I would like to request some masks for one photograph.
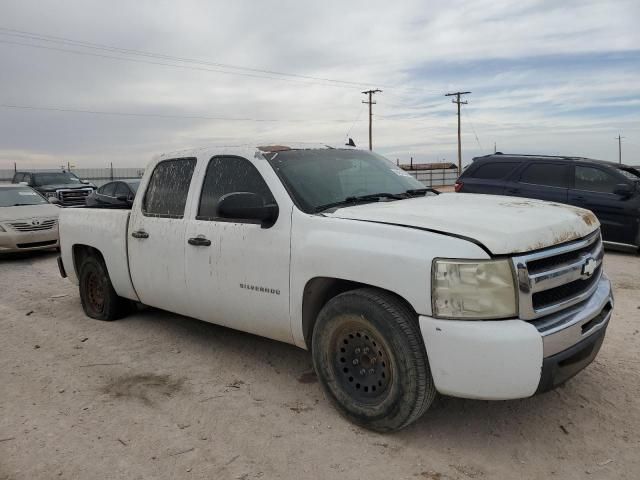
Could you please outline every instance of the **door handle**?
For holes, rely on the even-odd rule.
[[[141,239],[145,239],[149,237],[149,234],[146,232],[142,230],[138,230],[140,231],[136,231],[132,232],[131,236],[134,238]]]
[[[211,245],[211,241],[204,237],[193,237],[188,239],[188,243],[191,245],[198,246],[209,246]]]

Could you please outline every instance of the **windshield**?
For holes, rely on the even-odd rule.
[[[357,150],[327,149],[325,150],[294,150],[269,153],[266,157],[289,191],[297,205],[305,212],[312,213],[320,206],[343,201],[351,197],[358,197],[382,193],[393,194],[402,194],[409,190],[424,189],[424,185],[416,180],[407,173],[382,156],[370,152]]]
[[[81,184],[80,179],[73,174],[68,172],[55,172],[53,173],[38,173],[33,175],[34,181],[35,186],[55,185],[70,184]]]
[[[640,181],[640,172],[634,169],[624,169],[620,168],[619,171],[621,173],[627,178],[631,180],[638,181]]]
[[[128,182],[127,182],[133,193],[137,193],[138,187],[139,187],[140,181],[130,181]]]
[[[36,205],[48,203],[43,197],[32,189],[27,187],[22,188],[0,188],[0,207],[5,207],[29,205]]]

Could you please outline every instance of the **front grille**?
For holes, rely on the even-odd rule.
[[[532,302],[534,310],[539,310],[559,303],[588,291],[598,280],[601,267],[598,267],[594,275],[587,279],[579,279],[569,283],[553,288],[532,294]]]
[[[28,232],[50,230],[55,227],[57,223],[57,219],[51,219],[39,220],[35,219],[31,220],[10,223],[11,228],[17,231],[22,232]]]
[[[47,246],[56,244],[57,240],[53,240],[49,241],[45,241],[37,242],[25,243],[17,244],[18,249],[19,248],[33,248]]]
[[[92,191],[92,189],[73,189],[71,190],[58,190],[59,198],[63,206],[84,206],[86,203],[86,198]]]
[[[534,253],[513,258],[518,278],[520,318],[531,320],[565,309],[589,298],[595,289],[602,274],[602,262],[604,253],[599,230],[583,239]]]

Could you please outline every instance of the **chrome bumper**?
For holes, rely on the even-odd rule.
[[[611,317],[614,301],[610,281],[603,273],[598,282],[597,287],[591,297],[582,303],[557,313],[529,322],[534,325],[541,335],[543,340],[543,354],[545,358],[559,353],[588,338],[592,335],[606,327]]]

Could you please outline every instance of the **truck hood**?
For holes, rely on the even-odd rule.
[[[45,218],[58,217],[60,210],[60,208],[52,204],[46,203],[38,205],[30,205],[7,207],[0,207],[0,221],[7,221],[34,218]]]
[[[599,222],[590,211],[567,205],[530,199],[492,195],[445,193],[437,196],[430,196],[394,201],[373,203],[341,208],[324,215],[336,218],[382,223],[423,229],[467,239],[480,243],[493,255],[522,253],[556,245],[586,236],[599,228]]]
[[[45,185],[34,187],[37,191],[54,191],[58,189],[73,189],[92,188],[91,184],[80,184],[74,183],[72,184],[65,184]]]

